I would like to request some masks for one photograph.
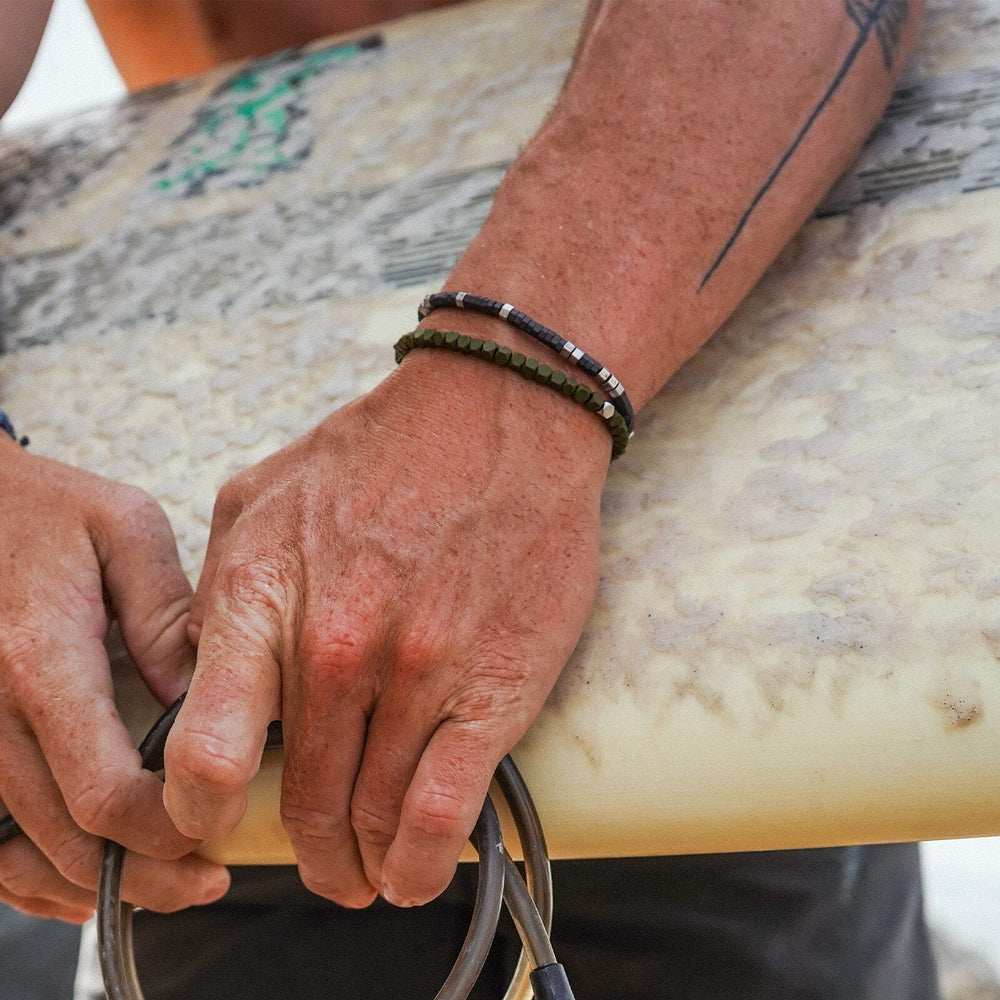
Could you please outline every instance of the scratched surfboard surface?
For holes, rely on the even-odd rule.
[[[614,466],[605,495],[601,591],[586,631],[549,704],[516,753],[535,792],[556,855],[728,850],[1000,833],[1000,518],[1000,226],[1000,3],[956,0],[930,5],[920,48],[886,117],[854,167],[727,325],[642,413],[628,455]],[[127,102],[0,139],[0,398],[39,452],[148,488],[172,517],[186,570],[197,576],[218,485],[377,382],[392,366],[391,343],[414,324],[416,303],[439,284],[481,223],[504,171],[547,112],[569,65],[583,4],[520,0],[482,3],[397,22],[359,40],[326,42],[137,96]],[[287,860],[273,809],[274,762],[255,796],[256,829],[225,856],[247,860]],[[891,4],[851,2],[859,43],[892,51]]]

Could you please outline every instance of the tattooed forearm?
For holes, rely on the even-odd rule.
[[[907,14],[908,4],[906,0],[844,0],[848,14],[858,27],[862,44],[870,32],[874,29],[882,50],[884,63],[887,71],[892,69]]]
[[[908,9],[908,0],[844,0],[846,12],[858,29],[858,34],[830,84],[771,172],[756,193],[736,224],[731,234],[700,282],[699,291],[703,289],[735,243],[751,215],[762,200],[834,94],[840,86],[861,50],[873,32],[878,40],[887,72],[892,70]]]

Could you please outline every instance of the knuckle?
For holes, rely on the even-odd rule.
[[[143,620],[137,623],[132,623],[129,632],[130,645],[136,658],[166,655],[174,651],[178,646],[180,637],[186,636],[186,630],[191,608],[191,595],[183,591],[179,596],[167,603],[154,607]]]
[[[220,583],[226,599],[244,610],[255,610],[269,620],[280,619],[287,602],[290,583],[290,575],[286,567],[276,560],[269,558],[252,559],[240,559],[229,562],[220,569]]]
[[[230,526],[239,516],[244,506],[242,495],[237,476],[223,484],[217,494],[213,505],[212,518],[213,530]]]
[[[30,897],[37,894],[43,880],[39,873],[37,864],[30,861],[26,863],[22,861],[15,863],[12,859],[6,858],[4,852],[0,852],[0,884],[9,892],[17,896]]]
[[[24,689],[30,692],[40,673],[44,637],[41,629],[32,627],[24,623],[14,626],[7,626],[0,648],[0,657],[3,663],[3,670],[0,676],[4,688],[16,690]]]
[[[168,774],[182,784],[223,796],[229,796],[243,793],[252,776],[253,768],[233,754],[227,742],[214,734],[191,730],[178,732],[177,738],[169,741],[167,747]]]
[[[221,485],[217,493],[213,511],[213,520],[230,520],[239,514],[245,504],[250,487],[251,479],[251,470],[245,469],[234,475]]]
[[[96,888],[99,860],[95,845],[85,836],[71,835],[56,846],[51,854],[50,859],[60,874],[69,881],[84,888],[92,889]]]
[[[295,842],[312,846],[327,844],[344,836],[349,832],[348,818],[344,815],[295,802],[282,803],[281,812],[282,822],[291,839]]]
[[[115,514],[124,525],[137,529],[158,529],[167,523],[166,515],[154,497],[141,488],[130,484],[116,483],[113,506]]]
[[[341,678],[348,684],[362,671],[366,660],[369,641],[370,629],[365,621],[350,620],[340,616],[323,621],[305,622],[299,637],[299,650],[303,661],[332,679]]]
[[[534,673],[531,666],[530,658],[517,649],[491,646],[478,652],[474,660],[476,675],[493,686],[509,690],[519,690],[533,679]]]
[[[528,659],[510,651],[489,650],[476,653],[472,658],[464,682],[453,691],[445,707],[449,716],[461,722],[470,722],[503,719],[512,725],[530,722],[526,715],[531,693],[539,686],[539,680],[530,667]]]
[[[371,844],[382,845],[389,845],[395,836],[397,829],[397,823],[391,818],[363,801],[352,802],[351,813],[351,825],[359,841]]]
[[[395,668],[403,675],[412,680],[418,680],[437,669],[449,658],[450,653],[444,630],[440,625],[427,622],[417,627],[411,627],[399,642],[395,656]]]
[[[408,804],[406,819],[408,826],[427,837],[438,839],[450,839],[471,829],[479,809],[470,805],[465,799],[451,791],[441,788],[430,787],[415,792]]]
[[[83,830],[98,836],[113,836],[115,829],[127,810],[126,796],[120,784],[116,782],[110,773],[96,772],[86,785],[77,791],[67,795],[66,804],[73,819]]]

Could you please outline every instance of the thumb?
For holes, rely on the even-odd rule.
[[[104,584],[120,626],[124,642],[142,677],[154,695],[165,705],[170,704],[187,689],[194,668],[195,651],[188,638],[187,625],[192,603],[192,588],[181,567],[175,539],[166,515],[152,497],[136,487],[116,486],[114,495],[102,505],[91,523],[91,536],[102,572]]]

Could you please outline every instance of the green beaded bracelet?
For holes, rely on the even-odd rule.
[[[400,338],[394,346],[396,363],[399,364],[409,351],[416,348],[440,348],[480,358],[493,364],[513,370],[526,379],[548,387],[603,418],[612,438],[612,461],[624,453],[629,439],[629,431],[625,419],[612,403],[564,373],[532,358],[491,341],[486,341],[457,333],[428,329],[418,329]]]

